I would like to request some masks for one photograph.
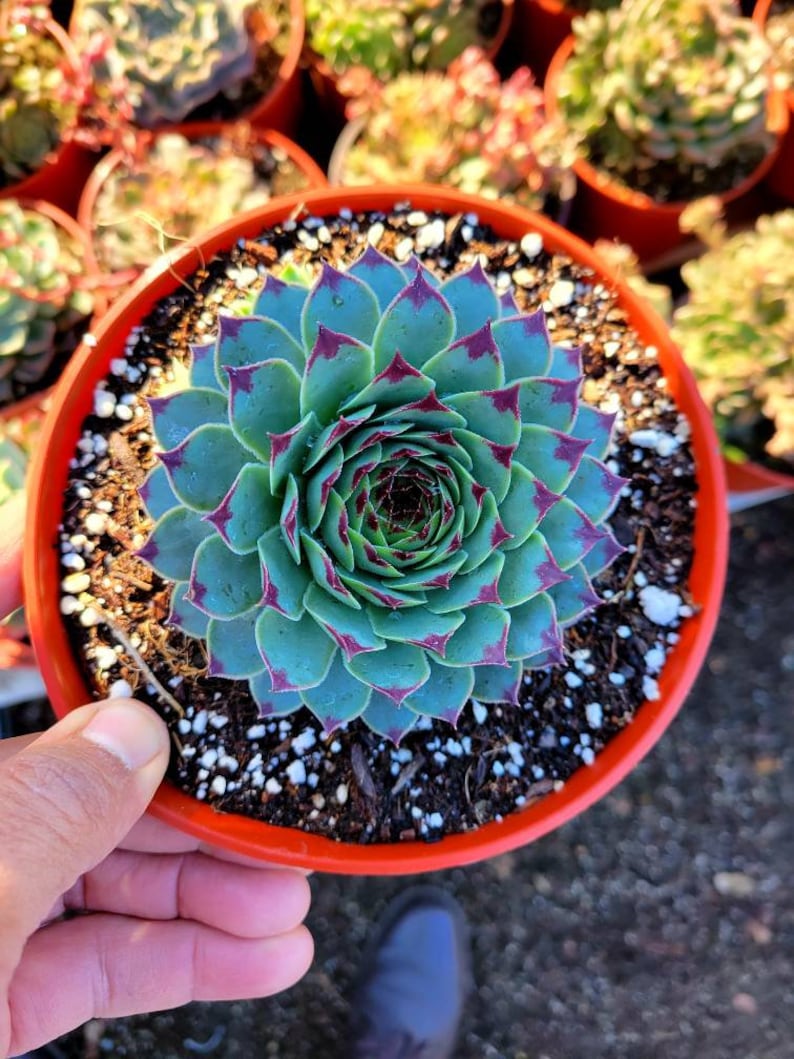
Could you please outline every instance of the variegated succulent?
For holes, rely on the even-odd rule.
[[[624,482],[604,465],[614,418],[578,399],[583,378],[580,350],[551,345],[543,312],[520,313],[510,293],[499,296],[479,264],[441,282],[415,258],[401,267],[371,247],[344,272],[325,263],[311,288],[269,276],[250,316],[220,315],[216,341],[193,346],[189,388],[149,401],[160,460],[140,489],[155,526],[139,556],[174,584],[170,622],[206,643],[210,675],[246,680],[262,715],[283,715],[307,705],[328,732],[359,715],[370,728],[396,742],[423,716],[455,722],[471,696],[482,702],[516,702],[523,670],[561,660],[563,629],[599,603],[590,580],[622,550],[604,523]]]

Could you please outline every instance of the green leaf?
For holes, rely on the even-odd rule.
[[[618,542],[608,527],[602,525],[601,529],[604,535],[592,548],[583,559],[583,565],[589,576],[594,577],[605,569],[626,550]]]
[[[436,390],[441,396],[477,390],[493,390],[504,386],[504,369],[498,348],[492,336],[490,322],[478,330],[461,338],[429,359],[422,367],[422,372],[436,382]]]
[[[546,513],[558,498],[556,494],[551,493],[544,484],[515,459],[511,468],[510,485],[506,495],[498,506],[499,516],[506,531],[512,535],[512,539],[504,541],[502,547],[506,551],[519,547],[538,527]]]
[[[616,415],[612,413],[605,413],[585,403],[580,403],[576,421],[570,433],[575,437],[590,440],[588,454],[597,459],[605,459],[609,451]]]
[[[371,343],[380,315],[377,298],[367,285],[353,275],[339,271],[327,264],[323,264],[320,278],[307,297],[302,314],[301,329],[304,347],[311,350],[317,339],[320,326],[368,345]]]
[[[512,661],[521,661],[541,651],[548,650],[559,643],[560,637],[553,604],[549,595],[542,593],[510,611],[511,626],[507,644],[507,658]]]
[[[400,268],[370,244],[365,251],[348,270],[348,274],[360,280],[368,286],[376,296],[380,310],[382,313],[407,283]]]
[[[454,438],[463,446],[472,460],[472,476],[476,482],[490,491],[498,504],[505,496],[510,485],[513,454],[513,446],[509,445],[505,446],[499,445],[468,430],[453,430]]]
[[[506,661],[505,651],[511,619],[506,610],[496,605],[488,604],[472,606],[465,613],[465,621],[448,642],[446,652],[442,661],[444,665],[453,666],[501,665]]]
[[[401,740],[403,736],[413,728],[417,720],[417,714],[405,707],[396,705],[390,698],[377,692],[373,692],[368,705],[362,715],[363,723],[373,731],[386,738],[396,746]]]
[[[227,403],[224,395],[213,389],[198,388],[175,393],[161,398],[150,398],[148,402],[151,411],[153,431],[157,443],[166,450],[176,447],[193,431],[206,423],[217,423],[228,424]]]
[[[595,523],[603,521],[612,511],[619,497],[621,489],[629,480],[612,473],[606,465],[586,454],[582,460],[565,494],[573,502]]]
[[[162,576],[173,581],[187,581],[190,577],[194,554],[199,544],[213,532],[212,527],[202,520],[198,514],[183,507],[178,507],[169,511],[157,521],[147,541],[136,554]]]
[[[581,379],[582,373],[582,365],[581,352],[579,348],[570,348],[559,346],[553,346],[551,363],[547,374],[551,377],[562,379]]]
[[[499,580],[498,589],[502,603],[509,608],[513,608],[534,596],[567,579],[567,575],[558,567],[545,540],[540,532],[535,532],[518,548],[504,553],[505,563]]]
[[[521,433],[521,439],[514,458],[542,481],[551,492],[559,494],[566,490],[574,475],[588,446],[587,441],[541,426],[523,426]]]
[[[547,514],[542,524],[543,533],[558,565],[566,571],[576,563],[581,561],[602,538],[607,531],[594,525],[580,509],[564,496]]]
[[[237,679],[255,676],[266,668],[257,646],[255,636],[256,610],[242,616],[229,620],[210,619],[206,638],[209,660],[208,675]]]
[[[258,708],[259,716],[264,719],[272,717],[283,717],[294,713],[304,705],[299,692],[293,691],[274,692],[270,675],[266,670],[249,680],[249,688],[252,697]]]
[[[539,425],[549,427],[562,432],[569,432],[576,419],[578,407],[578,397],[582,379],[563,380],[551,378],[526,378],[519,383],[519,405],[521,421],[526,425]]]
[[[348,571],[353,571],[355,564],[355,555],[350,536],[347,510],[340,496],[335,489],[331,489],[328,498],[325,511],[321,525],[321,535],[328,549],[334,556]]]
[[[215,511],[206,516],[206,520],[216,528],[227,546],[238,555],[256,551],[258,540],[265,531],[278,524],[281,506],[280,501],[271,495],[269,469],[265,466],[251,463],[243,467],[228,493]]]
[[[480,262],[476,261],[469,270],[457,274],[443,283],[439,289],[451,308],[456,321],[456,333],[458,337],[469,334],[481,328],[487,323],[498,320],[500,313],[499,300],[491,283],[484,271]]]
[[[302,310],[308,294],[308,289],[304,286],[283,282],[271,274],[267,274],[265,285],[254,305],[254,313],[258,316],[270,318],[284,328],[299,346],[302,341],[301,327],[300,325]]]
[[[521,423],[518,407],[518,384],[509,387],[492,391],[461,393],[446,398],[447,405],[465,417],[468,430],[499,446],[508,447],[515,447],[520,439]]]
[[[394,356],[390,363],[364,387],[345,402],[341,408],[345,413],[366,406],[374,405],[380,410],[398,408],[411,403],[419,401],[431,393],[434,387],[433,381],[406,361],[398,351]]]
[[[311,584],[305,593],[304,604],[307,610],[334,640],[348,659],[359,653],[366,652],[379,651],[385,647],[385,641],[375,632],[369,613],[364,609],[355,610],[332,597],[316,584]]]
[[[372,627],[377,634],[387,640],[412,644],[443,656],[449,639],[464,621],[464,615],[459,611],[435,615],[428,610],[389,610],[372,607],[370,614]]]
[[[498,587],[500,575],[505,561],[504,552],[497,551],[491,553],[476,569],[469,573],[460,573],[452,579],[448,588],[431,591],[427,595],[427,605],[430,611],[436,614],[454,613],[476,604],[491,603],[499,604],[505,601],[499,599]]]
[[[220,393],[224,392],[223,386],[217,376],[215,369],[215,362],[216,340],[208,343],[191,343],[189,347],[191,358],[189,373],[190,386],[194,388],[207,388],[215,390]]]
[[[599,596],[594,591],[590,580],[584,567],[579,563],[569,569],[566,581],[550,588],[549,593],[554,603],[557,620],[562,627],[566,627],[576,622],[582,617],[601,603]]]
[[[343,334],[332,331],[320,323],[315,343],[308,358],[300,389],[300,407],[304,414],[313,411],[322,425],[338,418],[339,408],[351,395],[361,392],[373,376],[373,353],[369,347]]]
[[[508,666],[478,666],[473,670],[474,676],[474,686],[471,694],[474,699],[487,703],[502,703],[507,702],[517,705],[523,670],[521,662],[515,661]]]
[[[417,690],[428,678],[430,671],[429,663],[424,651],[412,645],[391,641],[386,644],[385,648],[377,652],[357,654],[349,660],[345,659],[345,666],[352,675],[397,704],[401,703],[407,696]]]
[[[465,574],[477,568],[493,552],[497,549],[501,549],[509,537],[500,520],[496,503],[492,494],[489,490],[483,496],[480,518],[475,528],[465,539],[464,543],[467,555],[466,561],[461,568],[461,573]]]
[[[258,645],[271,677],[273,691],[298,691],[317,686],[325,679],[337,649],[335,643],[306,611],[297,621],[291,621],[270,608],[261,612],[256,624],[256,636]]]
[[[157,520],[168,511],[179,505],[179,501],[172,490],[167,472],[162,464],[157,464],[149,473],[139,489],[139,494],[148,514],[153,520]]]
[[[270,434],[283,434],[300,421],[300,400],[301,378],[292,366],[283,360],[269,360],[246,368],[228,368],[229,386],[229,421],[236,437],[241,444],[265,462],[269,462],[271,451]]]
[[[301,537],[303,550],[307,558],[315,582],[324,590],[349,608],[360,609],[361,605],[354,595],[348,589],[338,573],[332,560],[324,548],[313,538],[303,530]]]
[[[238,555],[230,551],[217,533],[201,542],[196,550],[190,580],[188,598],[191,603],[212,617],[226,619],[240,616],[262,600],[263,590],[262,569],[258,554]]]
[[[304,367],[305,355],[301,347],[282,326],[273,320],[257,317],[238,317],[221,314],[219,318],[219,333],[216,349],[216,372],[225,390],[227,386],[225,368],[244,368],[273,359],[288,361],[300,375]]]
[[[206,639],[207,629],[210,619],[206,614],[196,608],[185,598],[190,584],[186,581],[181,581],[175,585],[171,596],[170,609],[167,624],[178,628],[185,634],[194,638]]]
[[[286,486],[279,519],[282,537],[285,545],[296,563],[300,564],[301,560],[300,537],[302,526],[299,488],[295,476],[290,473]]]
[[[305,565],[297,565],[284,542],[280,527],[274,527],[261,536],[258,542],[258,553],[266,576],[265,585],[264,604],[276,610],[290,620],[297,621],[303,612],[303,598],[307,588],[311,582],[310,574]]]
[[[398,351],[411,366],[418,368],[437,352],[449,345],[454,336],[455,321],[449,305],[442,295],[419,273],[414,280],[399,293],[380,318],[372,343],[375,355],[375,369],[380,372],[390,363]]]
[[[182,502],[195,511],[206,513],[214,511],[221,503],[241,470],[250,460],[250,456],[238,443],[229,427],[216,424],[209,424],[194,430],[177,448],[158,454],[168,474],[173,491]],[[207,473],[209,467],[213,473]]]
[[[300,423],[284,434],[271,434],[270,467],[271,490],[275,496],[280,493],[290,474],[300,476],[312,445],[320,430],[320,425],[314,412],[309,412]]]
[[[304,466],[305,471],[309,470],[327,456],[329,452],[351,433],[359,428],[363,423],[367,421],[375,410],[375,406],[371,405],[346,415],[342,415],[335,421],[324,428],[313,445]]]
[[[342,725],[360,716],[369,704],[372,694],[371,689],[350,674],[345,668],[341,660],[341,656],[337,653],[323,682],[316,687],[302,691],[300,695],[304,703],[322,724],[325,735],[329,735]]]
[[[436,664],[430,659],[430,674],[427,680],[419,689],[404,700],[403,706],[421,716],[433,717],[446,721],[454,726],[471,695],[475,677],[474,671],[471,667],[453,668]]]
[[[519,315],[502,319],[492,325],[492,335],[499,349],[504,367],[506,383],[529,377],[548,375],[552,358],[550,340],[543,310],[538,310],[534,313]]]
[[[311,532],[316,532],[323,518],[330,494],[341,473],[343,464],[343,455],[341,447],[337,446],[320,466],[315,468],[309,477],[306,486],[306,508],[308,516],[308,525]]]

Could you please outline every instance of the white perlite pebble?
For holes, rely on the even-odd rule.
[[[587,721],[591,728],[601,728],[603,721],[603,709],[601,704],[597,702],[592,702],[585,705],[585,710]]]
[[[302,754],[307,750],[314,746],[316,742],[316,736],[313,730],[307,728],[292,740],[291,748],[297,754]]]
[[[103,389],[97,389],[94,394],[94,414],[101,418],[111,418],[116,410],[116,401],[113,394]]]
[[[662,626],[668,626],[677,621],[682,601],[678,595],[654,585],[648,585],[640,590],[639,595],[640,603],[644,613],[649,620],[655,624]]]
[[[213,793],[219,796],[225,794],[227,786],[227,782],[225,778],[221,776],[216,776],[212,781],[210,788]]]
[[[445,228],[443,220],[439,218],[430,223],[419,228],[416,234],[416,244],[419,249],[434,249],[441,246],[445,237]]]
[[[306,783],[306,769],[302,760],[296,760],[287,765],[286,772],[290,782],[297,786]]]
[[[677,450],[681,443],[680,439],[674,436],[655,429],[641,429],[631,433],[628,439],[630,443],[640,448],[651,450],[655,450],[660,457],[667,457]]]
[[[573,282],[566,280],[558,280],[552,286],[548,294],[548,299],[554,307],[563,307],[569,305],[573,300],[575,292],[575,286]]]
[[[488,712],[485,706],[476,700],[472,700],[473,711],[475,719],[478,724],[483,724],[487,718]]]
[[[107,526],[108,516],[103,512],[89,512],[82,523],[87,534],[94,536],[98,536],[104,533]]]
[[[648,701],[657,701],[661,696],[657,681],[652,677],[646,674],[643,678],[643,693]]]
[[[438,812],[434,812],[427,816],[426,820],[428,827],[435,828],[441,828],[443,825],[443,818],[442,814]]]
[[[62,590],[68,595],[77,595],[82,592],[87,591],[90,586],[91,582],[90,576],[86,573],[82,572],[76,572],[66,576],[61,583]]]
[[[256,740],[265,736],[267,730],[265,724],[259,724],[249,727],[246,731],[246,737],[251,740]]]
[[[108,670],[114,667],[118,662],[118,657],[113,649],[104,645],[99,645],[94,650],[94,658],[97,668],[101,671]]]
[[[341,784],[336,788],[335,795],[335,799],[339,805],[344,805],[348,799],[348,788],[346,784]]]
[[[282,786],[276,779],[271,777],[265,783],[265,790],[271,794],[279,794],[282,790]]]
[[[521,251],[530,259],[535,257],[543,250],[543,240],[539,233],[528,233],[521,239],[520,246]]]
[[[131,685],[125,679],[121,679],[114,682],[109,688],[108,695],[108,699],[123,698],[127,698],[131,697],[133,693]]]

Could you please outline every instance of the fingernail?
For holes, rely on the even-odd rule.
[[[154,713],[145,707],[129,702],[114,701],[101,708],[82,731],[84,737],[101,746],[118,758],[130,769],[139,769],[153,759],[164,747],[163,725]]]

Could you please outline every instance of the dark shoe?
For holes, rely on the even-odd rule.
[[[366,952],[352,1000],[352,1055],[357,1059],[451,1059],[465,1003],[472,984],[469,942],[462,910],[453,898],[435,887],[423,886],[409,889],[393,901]]]

